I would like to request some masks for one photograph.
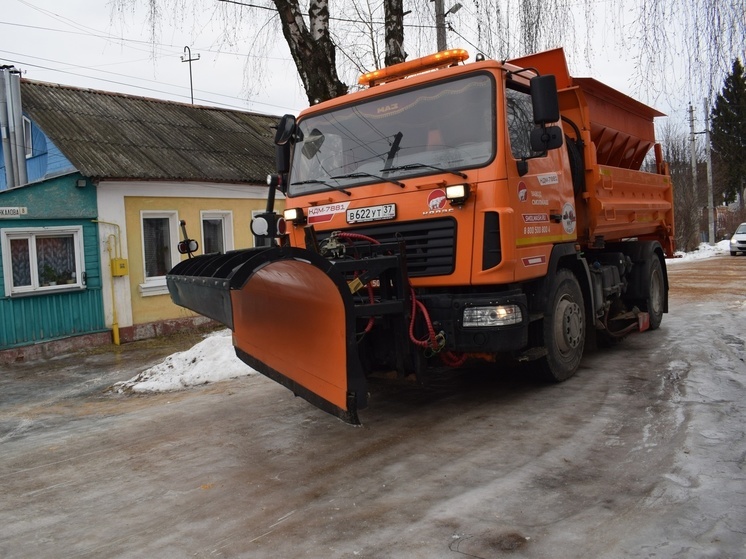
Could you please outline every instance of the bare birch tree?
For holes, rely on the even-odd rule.
[[[563,45],[573,56],[583,55],[588,61],[605,49],[612,49],[617,57],[628,56],[634,64],[636,85],[657,91],[673,87],[669,79],[683,81],[698,95],[716,90],[733,59],[743,54],[746,31],[746,0],[611,0],[601,3],[590,0],[462,0],[463,7],[455,14],[455,3],[446,2],[450,15],[444,20],[452,38],[494,58],[509,58]],[[194,17],[200,10],[213,18],[217,12],[226,25],[224,44],[229,45],[241,37],[252,37],[256,64],[251,68],[261,78],[263,52],[276,43],[280,32],[287,45],[310,103],[343,94],[359,72],[406,59],[405,49],[411,56],[421,56],[435,50],[436,21],[432,1],[385,0],[381,3],[357,0],[110,0],[114,18],[136,5],[147,7],[149,21],[155,40],[160,20],[172,14],[176,24],[189,12]],[[604,31],[600,41],[594,34],[597,25]]]

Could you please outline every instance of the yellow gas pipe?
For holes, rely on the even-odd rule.
[[[120,339],[118,321],[117,308],[115,296],[114,279],[113,273],[110,281],[112,301],[112,329],[113,343],[116,345],[120,345]],[[111,241],[112,236],[117,241],[119,252],[116,256],[118,259],[121,255],[121,231],[119,225],[115,223],[99,220],[91,220],[95,223],[101,223],[111,225],[117,227],[118,235],[113,234],[107,235],[106,244],[107,252],[109,256],[110,272],[112,268],[111,264],[113,259],[112,254],[113,247]]]

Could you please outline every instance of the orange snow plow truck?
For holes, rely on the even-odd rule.
[[[507,359],[530,363],[550,380],[563,381],[575,373],[587,344],[618,339],[630,332],[657,328],[669,304],[665,257],[673,255],[672,185],[660,146],[655,143],[653,118],[662,114],[591,78],[571,78],[562,48],[503,62],[478,57],[470,64],[466,50],[445,51],[362,75],[360,90],[281,118],[276,131],[277,171],[269,177],[268,210],[251,221],[254,235],[267,238],[266,246],[191,257],[196,243],[185,238],[179,250],[190,255],[168,273],[167,281],[172,301],[231,327],[236,353],[244,362],[320,408],[351,423],[359,423],[358,411],[368,404],[370,375],[395,373],[426,384],[433,373],[485,361],[496,368]],[[275,191],[285,194],[284,216],[274,213]]]

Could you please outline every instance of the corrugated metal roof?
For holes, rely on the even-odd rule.
[[[264,183],[268,173],[273,172],[275,164],[274,131],[270,128],[277,123],[278,117],[233,110],[197,106],[96,90],[77,88],[23,79],[21,83],[22,108],[84,176],[102,179],[163,180]]]

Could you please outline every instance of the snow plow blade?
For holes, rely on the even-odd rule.
[[[256,370],[278,382],[321,409],[353,424],[359,424],[357,411],[367,405],[367,386],[358,355],[355,337],[355,321],[353,300],[347,282],[328,260],[311,251],[288,247],[269,247],[235,251],[224,254],[198,256],[181,262],[170,271],[167,277],[168,288],[174,303],[219,321],[233,330],[233,341],[237,356]]]

